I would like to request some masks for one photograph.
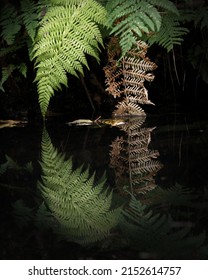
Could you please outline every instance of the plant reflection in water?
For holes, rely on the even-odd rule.
[[[153,128],[146,127],[144,117],[131,117],[118,125],[123,134],[114,138],[111,144],[110,153],[110,166],[115,172],[115,187],[109,187],[106,182],[107,174],[97,180],[88,170],[74,167],[71,159],[67,159],[64,153],[60,153],[52,144],[48,134],[45,130],[42,137],[41,176],[38,185],[38,189],[28,194],[27,198],[18,196],[17,201],[12,201],[13,211],[13,218],[10,218],[13,229],[18,228],[15,235],[10,232],[10,236],[13,240],[12,246],[24,248],[22,255],[16,250],[17,258],[27,258],[30,250],[30,257],[35,255],[41,258],[57,258],[55,252],[59,252],[58,258],[99,258],[137,259],[148,258],[162,259],[189,258],[194,259],[207,257],[207,243],[205,231],[195,229],[197,222],[192,213],[197,213],[201,212],[196,208],[196,196],[190,189],[178,185],[164,189],[156,185],[155,176],[162,166],[158,159],[159,152],[149,149]],[[27,173],[27,164],[21,168],[14,165],[12,160],[7,157],[7,162],[0,165],[2,177],[12,169],[17,169]],[[15,256],[8,253],[9,249],[5,238],[10,230],[5,227],[4,238],[4,255],[8,258],[15,258]],[[28,198],[33,201],[31,206],[28,202]],[[3,188],[9,187],[1,184]],[[16,190],[12,187],[12,193]],[[21,242],[21,236],[25,237]],[[14,217],[16,222],[11,221]]]

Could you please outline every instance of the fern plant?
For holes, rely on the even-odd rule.
[[[21,0],[20,5],[21,3],[21,16],[23,24],[25,27],[25,29],[30,39],[34,42],[36,34],[39,21],[41,18],[41,11],[43,7],[41,4],[37,5],[31,0]]]
[[[98,24],[105,25],[106,17],[106,11],[100,4],[93,0],[88,0],[80,1],[51,1],[51,5],[47,9],[46,13],[40,23],[40,27],[36,36],[33,48],[33,59],[35,59],[35,67],[37,70],[36,79],[38,90],[40,106],[43,116],[45,116],[50,99],[53,95],[55,90],[61,89],[61,84],[67,86],[67,72],[78,77],[79,74],[83,75],[83,66],[89,68],[88,65],[86,55],[94,56],[98,62],[99,60],[98,54],[99,48],[99,44],[102,45],[102,36]]]
[[[120,208],[111,209],[112,197],[112,193],[105,186],[105,177],[101,178],[97,183],[94,179],[95,175],[89,176],[89,169],[84,171],[81,167],[73,171],[72,161],[71,159],[65,160],[63,155],[59,153],[53,146],[48,134],[44,129],[42,141],[42,155],[41,159],[42,175],[42,179],[38,184],[45,202],[51,213],[54,219],[54,229],[56,233],[64,236],[69,240],[79,243],[91,243],[102,239],[109,235],[110,230],[117,225]]]
[[[1,73],[2,75],[0,83],[0,90],[5,91],[4,87],[3,86],[3,85],[12,74],[14,70],[18,70],[26,79],[27,71],[27,67],[25,63],[22,63],[18,65],[10,64],[9,63],[6,67],[2,67],[2,73]]]
[[[2,75],[0,85],[0,90],[4,91],[3,85],[12,74],[13,71],[16,70],[20,72],[25,78],[27,74],[27,62],[28,57],[25,56],[25,61],[20,61],[19,57],[19,53],[25,46],[28,50],[29,56],[30,57],[32,47],[32,43],[34,40],[38,26],[38,23],[41,17],[42,17],[41,12],[42,7],[40,3],[38,4],[31,0],[21,0],[18,8],[10,4],[7,5],[2,9],[0,17],[1,35],[2,40],[1,43],[2,47],[0,51],[0,56],[2,59]]]
[[[193,206],[194,208],[194,199],[197,199],[197,195],[193,193],[193,191],[187,187],[185,187],[177,183],[173,186],[168,188],[163,188],[159,186],[155,189],[144,196],[144,200],[151,202],[151,205],[163,205],[180,206]]]
[[[167,49],[168,52],[172,50],[175,44],[176,45],[180,45],[183,40],[183,35],[187,34],[188,30],[187,28],[181,26],[180,21],[180,16],[173,13],[167,13],[167,14],[163,16],[160,30],[156,33],[155,33],[148,37],[144,37],[150,45],[151,45],[155,43]]]
[[[191,64],[194,69],[198,71],[198,76],[202,76],[201,77],[204,81],[204,82],[208,84],[208,50],[207,52],[208,46],[208,38],[207,40],[208,34],[208,7],[204,6],[200,8],[195,10],[187,10],[183,11],[183,18],[185,22],[192,23],[193,27],[193,35],[197,38],[190,46],[188,50],[188,60]],[[197,34],[197,36],[194,35]]]
[[[167,0],[158,1],[154,0],[133,0],[127,1],[121,0],[111,1],[109,0],[106,6],[108,13],[108,24],[112,34],[120,37],[120,45],[122,49],[122,57],[129,51],[136,42],[140,39],[153,43],[155,42],[165,47],[169,51],[173,46],[175,44],[181,42],[181,36],[187,32],[187,30],[179,26],[178,21],[179,12],[176,7],[171,1]],[[169,27],[174,32],[170,34]]]
[[[123,59],[128,52],[138,41],[142,40],[150,44],[156,43],[163,46],[169,51],[177,44],[181,43],[183,34],[187,33],[187,29],[180,26],[180,22],[181,18],[175,5],[170,0],[131,0],[127,1],[121,0],[112,1],[78,0],[41,0],[37,1],[29,0],[21,0],[19,9],[15,9],[12,5],[7,5],[2,9],[0,20],[2,43],[3,48],[0,52],[0,57],[5,56],[3,62],[4,72],[2,72],[1,89],[3,91],[3,84],[12,72],[5,71],[11,63],[15,65],[15,69],[19,70],[19,60],[17,63],[11,62],[9,56],[23,47],[27,46],[29,53],[29,58],[35,62],[37,88],[42,115],[45,116],[50,100],[56,90],[61,90],[62,86],[68,86],[68,73],[78,77],[83,74],[84,67],[89,68],[87,60],[87,56],[92,56],[99,62],[99,52],[103,42],[100,26],[108,26],[111,34],[118,37],[121,50],[121,56]],[[203,30],[206,25],[206,17],[203,15],[196,20],[197,23],[201,23]],[[134,105],[132,109],[136,109]]]
[[[1,35],[8,45],[12,45],[14,42],[15,41],[15,37],[20,30],[21,28],[21,18],[18,13],[14,6],[10,5],[6,5],[1,11],[0,16],[0,24],[2,31],[1,30]]]
[[[120,221],[120,225],[123,232],[129,239],[133,247],[137,246],[140,248],[140,252],[145,252],[151,256],[157,259],[163,259],[188,258],[192,257],[195,258],[198,250],[199,254],[204,243],[206,236],[205,232],[202,232],[197,235],[193,235],[189,227],[182,227],[178,229],[173,229],[173,225],[174,223],[171,217],[159,213],[155,213],[143,204],[133,196],[131,196],[131,201],[127,208],[123,210]]]

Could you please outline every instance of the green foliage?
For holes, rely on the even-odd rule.
[[[18,70],[26,79],[27,69],[27,67],[25,63],[21,63],[20,65],[9,64],[5,67],[2,67],[1,72],[2,70],[1,77],[2,77],[0,83],[0,90],[5,91],[3,87],[3,85],[11,75],[12,74],[14,70]]]
[[[191,45],[188,51],[188,59],[192,65],[194,69],[198,71],[199,76],[201,76],[204,81],[204,82],[208,84],[208,51],[207,53],[208,47],[208,41],[207,37],[208,33],[208,7],[203,6],[199,9],[195,10],[187,10],[182,12],[182,17],[184,21],[184,22],[193,23],[195,29],[194,31],[196,35],[195,36],[197,39]]]
[[[151,45],[155,43],[167,49],[168,52],[172,50],[175,44],[176,45],[180,45],[183,40],[182,36],[186,34],[187,34],[188,30],[187,28],[183,27],[180,26],[180,17],[172,13],[167,13],[167,14],[163,16],[162,21],[161,27],[159,31],[148,38],[147,39],[148,43]]]
[[[172,187],[167,188],[163,188],[158,186],[153,190],[145,195],[145,199],[149,201],[151,201],[151,205],[155,204],[159,205],[163,205],[180,206],[194,206],[194,204],[193,200],[196,199],[196,195],[188,188],[176,183],[176,185]]]
[[[45,116],[50,100],[56,90],[61,90],[63,85],[68,86],[68,73],[77,77],[83,74],[85,66],[89,70],[87,57],[92,56],[99,62],[99,55],[100,47],[103,43],[103,38],[102,27],[107,25],[111,34],[118,37],[121,50],[121,57],[124,57],[127,53],[138,40],[142,40],[151,45],[157,44],[165,48],[169,51],[176,45],[182,44],[182,37],[189,31],[181,25],[187,22],[192,22],[197,29],[202,33],[202,42],[197,43],[190,48],[189,59],[194,67],[202,77],[205,82],[208,82],[207,65],[207,41],[203,38],[207,38],[208,14],[208,10],[205,6],[195,10],[178,11],[175,4],[171,1],[167,0],[131,0],[127,1],[123,0],[101,0],[97,1],[93,0],[41,0],[37,1],[31,0],[20,0],[20,5],[15,7],[10,4],[5,6],[1,11],[0,17],[1,37],[1,45],[0,56],[3,62],[0,89],[4,91],[3,84],[16,68],[26,77],[26,69],[25,64],[20,65],[18,54],[19,49],[26,46],[29,53],[29,59],[35,61],[35,67],[37,71],[35,80],[37,84],[40,105],[43,117]],[[16,54],[15,60],[11,56]]]
[[[21,15],[23,23],[28,34],[31,40],[34,41],[38,25],[39,16],[38,12],[39,10],[37,5],[31,0],[21,0]]]
[[[25,171],[31,173],[33,172],[33,169],[32,162],[29,162],[24,165],[20,165],[16,162],[10,157],[7,155],[5,155],[6,161],[2,164],[0,166],[0,175],[2,175],[9,169],[10,169],[21,172],[23,171],[23,172]]]
[[[6,67],[2,67],[1,71],[2,71],[1,75],[2,77],[0,83],[0,90],[5,91],[3,87],[3,84],[8,78],[14,70],[15,69],[15,65],[11,64],[7,65]]]
[[[205,231],[195,236],[192,235],[189,227],[183,227],[174,230],[174,222],[170,216],[162,215],[158,213],[153,213],[153,211],[148,209],[148,207],[144,205],[138,200],[132,196],[129,206],[124,210],[123,210],[120,222],[121,228],[124,233],[129,239],[133,247],[138,246],[142,252],[153,253],[155,258],[170,258],[168,259],[175,258],[191,256],[198,249],[202,246],[206,238]]]
[[[208,27],[208,7],[205,7],[205,6],[201,8],[196,11],[193,12],[193,18],[196,28],[197,26],[201,29],[199,30],[207,29]]]
[[[1,10],[0,19],[0,24],[2,31],[1,30],[1,35],[8,45],[10,45],[14,43],[15,41],[15,37],[20,30],[21,26],[21,18],[18,14],[18,13],[13,6],[9,5],[7,5]]]
[[[22,200],[18,200],[11,206],[13,206],[13,210],[15,221],[18,227],[21,228],[28,226],[29,223],[31,223],[31,221],[33,218],[33,209],[32,209],[25,205],[24,201]]]
[[[31,0],[21,0],[20,3],[20,8],[15,7],[10,4],[5,6],[2,10],[0,16],[0,25],[2,29],[1,34],[2,38],[7,44],[8,45],[13,45],[17,39],[16,36],[21,33],[20,30],[23,25],[25,29],[31,40],[34,41],[35,35],[36,35],[36,31],[38,27],[38,23],[41,18],[41,11],[44,6],[40,3],[36,4]],[[21,43],[21,39],[19,35],[18,42],[18,44]]]
[[[15,44],[9,46],[3,47],[1,48],[0,53],[0,58],[6,57],[8,55],[12,55],[12,54],[17,52],[17,50],[21,49],[24,45],[24,43],[22,42],[17,45]]]
[[[155,0],[148,0],[149,3],[157,7],[158,11],[163,11],[163,13],[170,12],[175,14],[176,15],[180,14],[179,13],[177,8],[174,3],[168,0],[159,0],[161,1]]]
[[[187,32],[187,30],[179,26],[178,17],[179,13],[175,5],[171,1],[167,0],[160,1],[150,0],[141,1],[135,0],[126,1],[122,0],[111,1],[109,0],[106,7],[108,12],[108,25],[112,29],[110,33],[120,37],[120,45],[122,49],[122,57],[126,54],[139,39],[145,40],[151,43],[157,43],[165,47],[168,51],[172,48],[174,44],[178,44],[182,41],[181,36]]]
[[[28,51],[30,51],[29,47],[31,44],[30,42],[34,41],[35,36],[38,25],[38,21],[40,18],[40,14],[41,4],[37,5],[31,0],[21,0],[19,9],[11,5],[7,5],[2,9],[0,25],[2,29],[1,31],[2,45],[3,47],[1,48],[0,55],[3,59],[2,75],[0,85],[0,89],[4,92],[3,84],[11,75],[14,70],[18,70],[25,78],[27,73],[27,68],[26,63],[19,61],[18,54],[17,52],[22,48],[26,46],[28,47]]]
[[[41,161],[42,175],[38,185],[40,192],[29,196],[27,200],[19,199],[12,204],[12,230],[15,234],[10,237],[13,242],[20,242],[16,239],[16,231],[23,245],[27,248],[26,244],[31,248],[30,240],[34,240],[37,250],[43,250],[42,245],[46,243],[45,237],[53,242],[53,251],[55,251],[57,243],[61,238],[70,241],[85,245],[91,243],[102,240],[102,246],[91,248],[107,251],[111,253],[116,248],[120,252],[129,246],[127,250],[140,258],[144,252],[148,258],[163,259],[193,258],[198,259],[207,258],[207,243],[205,233],[193,233],[196,225],[194,221],[200,222],[201,227],[206,218],[199,205],[194,204],[195,195],[190,190],[179,185],[166,190],[158,187],[144,195],[140,195],[140,199],[128,193],[130,200],[125,196],[125,207],[112,209],[112,193],[105,187],[106,174],[96,183],[94,179],[95,175],[89,175],[89,171],[82,168],[74,169],[71,159],[66,160],[64,155],[58,152],[54,147],[46,130],[43,131]],[[6,162],[0,165],[0,176],[10,169],[18,171],[29,171],[30,163],[20,166],[11,157],[6,156]],[[11,188],[12,198],[17,189]],[[27,184],[22,190],[24,194],[27,190]],[[51,235],[51,228],[58,237]],[[4,236],[7,236],[8,230],[4,230]],[[193,219],[187,221],[187,215]],[[49,249],[46,245],[44,252]],[[206,203],[203,209],[207,210]],[[103,240],[106,236],[109,239]],[[15,221],[16,229],[13,222]]]
[[[208,84],[208,43],[208,39],[204,39],[197,43],[194,43],[192,47],[189,51],[188,54],[188,59],[191,63],[194,69],[196,69],[204,81],[205,82]]]
[[[0,176],[4,174],[7,170],[8,168],[8,162],[6,162],[0,165]]]
[[[37,69],[37,73],[35,81],[37,81],[40,106],[43,116],[45,116],[50,99],[53,95],[55,90],[61,89],[61,84],[67,86],[67,72],[78,77],[78,73],[83,74],[83,66],[89,68],[87,63],[86,54],[94,57],[99,61],[98,53],[99,49],[99,42],[102,46],[102,36],[99,29],[98,24],[104,25],[106,20],[106,12],[104,8],[94,0],[86,0],[84,1],[74,1],[72,4],[67,1],[53,1],[52,4],[59,4],[48,7],[47,11],[40,23],[40,27],[36,37],[33,49],[33,57],[35,60],[35,66]]]
[[[59,153],[53,146],[45,129],[43,133],[42,144],[41,164],[42,170],[42,179],[38,184],[45,202],[54,217],[54,231],[59,234],[65,236],[68,240],[77,242],[78,243],[88,243],[95,242],[104,238],[108,235],[111,229],[117,225],[120,208],[111,210],[112,196],[112,192],[108,191],[105,186],[105,177],[96,183],[94,179],[95,174],[92,176],[89,175],[89,169],[84,171],[81,167],[73,171],[72,161],[71,159],[65,160],[63,155]]]

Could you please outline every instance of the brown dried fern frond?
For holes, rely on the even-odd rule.
[[[141,90],[137,90],[137,96],[134,96],[133,94],[128,98],[130,102],[132,102],[137,103],[137,102],[141,104],[148,104],[155,105],[154,103],[149,100],[147,94],[147,90],[144,88],[139,89]],[[133,91],[131,88],[131,93],[133,93]],[[127,88],[126,91],[128,92]]]
[[[144,81],[152,82],[155,76],[150,72],[157,68],[155,63],[151,62],[149,58],[146,55],[148,47],[146,43],[142,41],[138,41],[135,47],[133,48],[118,62],[118,55],[120,50],[118,45],[118,41],[114,36],[110,41],[108,45],[108,65],[104,69],[106,79],[107,91],[116,98],[119,97],[124,96],[124,99],[118,103],[114,112],[112,113],[115,115],[120,115],[124,116],[129,115],[145,115],[144,111],[140,108],[139,104],[150,104],[154,105],[148,98],[148,92],[144,85]]]
[[[122,93],[121,88],[123,83],[121,79],[122,72],[122,68],[118,68],[116,60],[114,60],[112,59],[106,67],[104,67],[105,74],[106,80],[105,78],[106,87],[106,91],[110,92],[108,93],[112,95],[113,95],[114,98],[119,97],[120,97],[123,92]]]
[[[137,103],[133,102],[131,102],[127,97],[125,98],[117,104],[116,109],[114,112],[114,115],[117,116],[123,116],[136,115],[134,116],[138,115],[143,116],[141,115],[146,115],[144,111]]]

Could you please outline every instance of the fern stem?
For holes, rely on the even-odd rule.
[[[79,76],[81,82],[83,86],[88,99],[93,110],[94,112],[95,110],[95,109],[92,99],[90,95],[87,87],[83,77],[80,73]]]

